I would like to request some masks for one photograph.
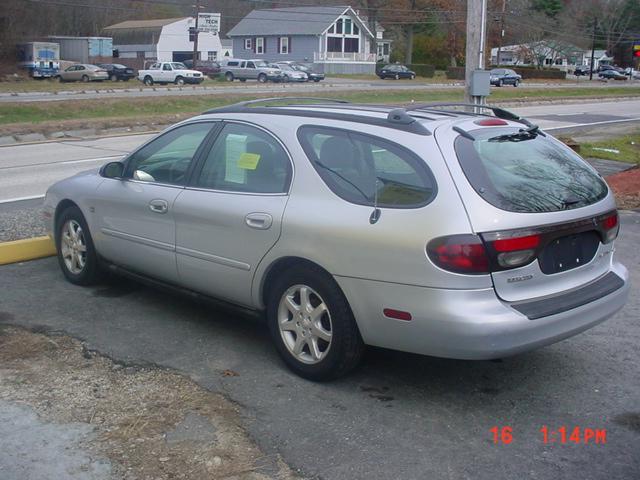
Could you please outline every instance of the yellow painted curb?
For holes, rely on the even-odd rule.
[[[47,236],[39,237],[0,243],[0,265],[4,265],[24,261],[56,255],[55,244],[51,238]]]

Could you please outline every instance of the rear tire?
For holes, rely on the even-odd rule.
[[[87,75],[83,75],[82,78],[82,82],[86,83],[89,82],[89,77]]]
[[[400,78],[399,74],[395,74],[394,78],[395,80],[399,80]]]
[[[243,83],[246,82],[246,78],[242,78],[238,80],[241,80],[239,81]]]
[[[89,229],[81,210],[76,206],[71,206],[62,212],[56,223],[55,237],[58,261],[64,275],[68,281],[74,284],[86,286],[97,283],[103,276]]]
[[[115,82],[119,81],[118,80],[118,77],[114,74],[113,73],[110,77],[110,81]]]
[[[154,83],[153,79],[152,77],[147,75],[147,76],[144,77],[143,83],[148,86],[152,86]]]
[[[503,85],[503,81],[501,78],[498,82],[497,86],[500,87],[504,86]]]
[[[333,379],[344,375],[357,366],[363,355],[365,347],[347,300],[334,279],[328,273],[314,265],[297,265],[279,275],[269,289],[267,301],[267,315],[269,327],[276,349],[289,368],[297,374],[310,380],[321,381]]]

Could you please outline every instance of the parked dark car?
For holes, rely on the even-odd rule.
[[[113,81],[127,81],[136,76],[135,71],[131,68],[121,64],[99,64],[98,66],[107,71],[110,80]]]
[[[522,77],[514,71],[510,69],[497,68],[499,69],[492,69],[490,72],[490,84],[500,87],[504,85],[512,85],[516,87],[521,83]]]
[[[585,76],[590,74],[590,68],[585,66],[578,66],[574,71],[574,75],[577,76]]]
[[[618,71],[613,69],[608,69],[610,70],[604,70],[602,71],[598,74],[599,78],[606,79],[623,80],[627,80],[627,76],[624,74]]]
[[[195,67],[193,65],[193,60],[187,60],[182,62],[187,68],[198,71],[210,78],[214,78],[218,76],[221,72],[221,68],[219,63],[214,61],[198,61]]]
[[[396,80],[404,78],[407,79],[414,79],[416,75],[415,72],[407,68],[406,66],[398,64],[392,65],[387,65],[382,68],[377,74],[381,79],[392,78],[396,79]]]

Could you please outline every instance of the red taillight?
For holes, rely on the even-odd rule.
[[[509,252],[536,248],[540,242],[540,235],[530,235],[528,236],[495,240],[492,244],[495,250],[499,252]]]
[[[603,243],[608,243],[612,241],[617,237],[619,229],[618,216],[617,211],[612,214],[604,218],[601,222],[602,227],[604,230],[604,236]]]
[[[429,242],[427,249],[428,255],[432,262],[441,268],[455,273],[472,274],[484,274],[489,273],[489,260],[482,242],[480,238],[474,235],[469,235],[463,234],[437,238]]]

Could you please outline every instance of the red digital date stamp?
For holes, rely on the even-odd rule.
[[[572,427],[562,426],[554,429],[545,425],[538,430],[541,434],[541,439],[544,444],[559,444],[563,445],[570,444],[606,444],[606,429],[587,428],[576,426]],[[512,426],[494,426],[489,430],[492,435],[494,444],[501,444],[508,445],[514,441],[514,434]]]

